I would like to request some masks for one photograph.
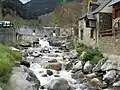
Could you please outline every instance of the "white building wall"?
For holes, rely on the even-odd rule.
[[[87,28],[86,25],[85,20],[83,19],[79,21],[79,42],[82,43],[83,43],[88,46],[95,46],[96,43],[95,38],[96,34],[94,29],[94,36],[93,34],[94,38],[90,38],[91,34],[91,29],[93,28]],[[83,40],[81,40],[81,31],[83,28]]]

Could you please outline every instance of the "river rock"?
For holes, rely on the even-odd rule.
[[[82,61],[79,61],[79,62],[75,64],[72,70],[73,73],[79,70],[82,70],[83,69],[83,65]]]
[[[97,77],[96,73],[92,73],[85,76],[90,79],[95,78]]]
[[[116,65],[111,62],[113,61],[108,60],[102,65],[101,70],[104,71],[105,71],[117,69],[117,66]]]
[[[48,60],[49,63],[53,63],[58,62],[56,59],[52,59]]]
[[[56,75],[53,76],[55,77],[60,77],[60,76],[56,74]]]
[[[11,50],[15,51],[20,52],[20,50],[14,47],[10,47]]]
[[[115,82],[117,73],[116,72],[115,70],[111,70],[107,72],[103,77],[103,79],[107,84],[111,84]]]
[[[69,88],[71,88],[67,81],[68,80],[66,80],[62,78],[58,78],[60,79],[56,79],[50,80],[52,81],[48,84],[47,89],[48,90],[72,90]]]
[[[69,55],[65,55],[64,54],[63,59],[70,59],[70,56]]]
[[[30,67],[30,63],[26,61],[20,61],[20,64],[25,66],[29,68]]]
[[[73,65],[71,61],[68,61],[64,64],[65,70],[70,70],[71,69]]]
[[[90,61],[87,61],[84,66],[83,71],[85,73],[90,73],[92,70],[92,63],[91,65]]]
[[[74,84],[75,90],[89,90],[88,85],[86,84],[76,84],[75,86]]]
[[[14,67],[12,73],[11,77],[10,78],[10,82],[11,90],[39,90],[40,84],[39,80],[36,78],[37,77],[31,74],[26,71],[25,70],[23,67]]]
[[[41,55],[40,51],[34,51],[32,54],[33,57],[39,57]]]
[[[118,81],[112,84],[114,85],[111,86],[116,87],[120,87],[120,81]]]
[[[44,66],[46,69],[50,69],[57,70],[57,71],[61,70],[61,68],[62,64],[58,62],[54,63],[46,63],[46,65]]]
[[[93,78],[90,82],[92,86],[96,88],[97,89],[99,89],[103,87],[103,85],[101,81],[97,78]]]
[[[42,74],[41,76],[43,77],[47,77],[47,74]]]
[[[46,72],[49,76],[53,75],[53,72],[51,70],[47,70]]]
[[[107,59],[108,58],[104,58],[100,60],[92,70],[93,72],[97,72],[101,70],[102,65],[104,64]]]
[[[77,79],[84,78],[84,73],[82,71],[78,71],[72,74],[72,78]]]
[[[71,50],[69,54],[69,57],[72,59],[77,59],[78,55],[79,55],[77,51],[75,50]]]
[[[22,41],[24,42],[20,42],[19,45],[23,47],[30,47],[32,45],[28,42]]]

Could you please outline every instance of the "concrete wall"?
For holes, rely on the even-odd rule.
[[[96,44],[96,30],[94,30],[94,35],[93,36],[95,37],[91,38],[90,39],[90,34],[92,33],[90,33],[92,28],[87,28],[86,25],[85,20],[83,19],[79,21],[79,42],[82,43],[83,43],[88,46],[95,46]],[[83,40],[81,40],[81,30],[83,30]]]

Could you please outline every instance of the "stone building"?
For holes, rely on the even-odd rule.
[[[91,5],[91,11],[87,13],[79,19],[78,24],[79,22],[79,42],[81,42],[87,45],[98,47],[104,53],[115,55],[120,55],[120,0],[99,0],[96,2],[92,2]],[[102,2],[99,2],[100,1]]]
[[[111,2],[111,0],[98,0],[97,2],[93,2],[89,5],[91,5],[90,11],[81,17],[78,22],[79,26],[78,24],[79,28],[78,26],[79,30],[79,42],[83,43],[89,46],[98,46],[99,39],[100,35],[99,32],[105,29],[108,29],[112,27],[111,24],[112,26],[112,17],[111,19],[112,11],[112,6],[109,6],[109,5]]]

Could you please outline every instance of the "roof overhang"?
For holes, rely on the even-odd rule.
[[[112,2],[108,5],[110,6],[120,2],[120,0],[112,0]]]

